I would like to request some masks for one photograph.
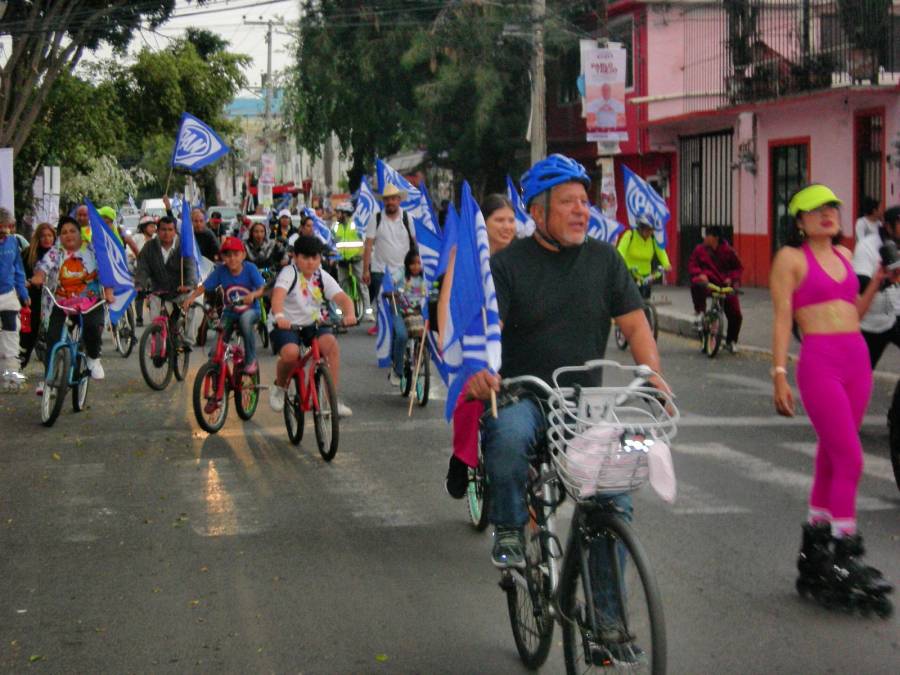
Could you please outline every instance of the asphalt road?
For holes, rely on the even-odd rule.
[[[496,573],[489,563],[490,533],[478,534],[467,525],[465,506],[442,492],[451,438],[438,399],[407,417],[405,403],[373,364],[373,340],[358,328],[341,339],[344,355],[344,396],[356,414],[342,423],[340,449],[332,464],[324,464],[315,448],[309,420],[301,447],[288,444],[281,416],[270,411],[264,398],[253,421],[242,424],[232,409],[224,430],[212,437],[199,430],[190,408],[190,386],[201,357],[195,352],[189,380],[152,393],[141,380],[136,353],[125,361],[107,349],[105,381],[91,385],[88,411],[74,415],[68,402],[52,430],[40,426],[38,400],[32,394],[0,395],[0,670],[11,672],[509,673],[521,671]],[[670,507],[646,490],[636,498],[637,529],[653,563],[664,598],[672,673],[896,673],[900,657],[898,617],[884,620],[832,613],[802,600],[794,593],[795,560],[808,489],[815,435],[805,419],[783,420],[772,415],[767,363],[756,356],[724,354],[710,362],[687,340],[663,335],[661,345],[667,376],[677,393],[684,417],[674,450],[680,498]],[[889,470],[885,416],[891,385],[879,380],[863,430],[867,464],[859,493],[860,523],[872,563],[900,582],[900,497]],[[544,672],[563,672],[559,629]],[[271,380],[273,359],[262,357],[263,381]]]

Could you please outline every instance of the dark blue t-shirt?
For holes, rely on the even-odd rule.
[[[239,274],[233,276],[225,264],[218,264],[203,283],[204,290],[209,291],[221,286],[225,293],[226,300],[231,303],[237,298],[250,293],[264,286],[265,282],[256,265],[245,261]],[[252,306],[256,311],[260,311],[259,301],[257,298]],[[234,315],[235,312],[228,312]]]

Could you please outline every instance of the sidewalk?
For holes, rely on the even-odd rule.
[[[740,348],[745,351],[771,354],[771,334],[772,312],[769,291],[764,288],[743,288],[740,300],[743,316],[743,322],[739,342]],[[693,309],[689,288],[677,286],[655,286],[653,290],[653,300],[657,307],[660,330],[694,338],[698,336],[693,324]],[[880,360],[876,372],[877,376],[895,380],[900,376],[900,351],[889,344]],[[795,360],[799,350],[799,343],[792,339],[789,351],[791,358]]]

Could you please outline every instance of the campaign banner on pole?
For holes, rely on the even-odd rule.
[[[581,70],[584,80],[583,116],[586,120],[587,131],[586,140],[593,142],[619,142],[628,140],[625,110],[626,51],[623,47],[612,44],[606,47],[598,47],[595,40],[580,40]]]
[[[258,203],[269,209],[274,202],[273,191],[275,180],[276,158],[274,154],[264,153],[261,157],[261,166],[260,177],[257,185],[258,189]]]

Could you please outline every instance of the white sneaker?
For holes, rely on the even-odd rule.
[[[94,359],[86,356],[86,363],[92,379],[101,380],[105,378],[105,373],[100,358]]]
[[[703,320],[704,313],[700,312],[695,314],[694,319],[694,327],[698,332],[702,330]]]
[[[276,412],[282,412],[284,407],[286,390],[283,388],[273,383],[269,388],[269,404],[272,410]]]
[[[338,399],[337,408],[338,417],[341,418],[351,417],[353,413],[351,408],[344,403]]]
[[[391,369],[389,377],[390,384],[394,386],[399,387],[401,383],[401,378]]]
[[[372,308],[365,310],[363,320],[369,323],[375,323],[376,319],[375,315]]]

